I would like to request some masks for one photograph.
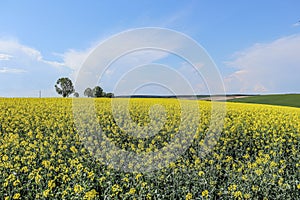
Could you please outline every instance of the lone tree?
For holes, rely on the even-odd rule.
[[[68,78],[64,77],[66,78],[59,78],[57,81],[55,86],[56,92],[64,97],[68,97],[71,94],[75,92],[74,87],[72,81]]]
[[[93,92],[91,88],[86,88],[84,92],[84,96],[91,97],[93,96]]]
[[[103,89],[101,87],[97,86],[93,89],[93,97],[102,97],[103,95]]]

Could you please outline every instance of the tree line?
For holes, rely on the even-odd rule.
[[[55,89],[57,93],[63,97],[69,97],[72,93],[74,97],[79,97],[79,93],[75,91],[75,89],[72,82],[69,78],[65,77],[58,79],[55,85]],[[101,97],[105,97],[110,98],[114,97],[114,94],[112,93],[108,93],[104,92],[102,88],[100,86],[96,86],[92,89],[90,88],[86,88],[84,92],[84,96],[97,98]]]

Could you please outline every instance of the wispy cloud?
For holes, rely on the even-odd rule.
[[[2,67],[4,68],[0,68],[0,73],[4,73],[2,74],[7,73],[14,73],[12,74],[17,73],[25,73],[26,71],[22,69],[12,68]]]
[[[300,21],[299,21],[291,26],[296,27],[300,26]]]
[[[151,63],[162,58],[167,57],[168,53],[166,52],[150,50],[139,50],[141,51],[132,52],[126,55],[119,55],[122,57],[111,58],[116,60],[107,67],[101,79],[102,86],[106,89],[111,91],[118,80],[124,74],[129,71],[133,68],[139,65],[143,65]],[[83,64],[89,56],[97,46],[97,45],[94,46],[82,51],[74,50],[69,50],[63,55],[64,65],[70,67],[73,71],[71,75],[72,79],[76,80],[80,75],[79,73]],[[91,76],[95,75],[100,72],[96,70],[90,74]],[[87,87],[93,87],[93,85],[90,85],[87,80]],[[114,46],[117,50],[118,45]],[[76,89],[81,90],[80,87]],[[97,62],[97,60],[94,61]]]
[[[300,59],[299,55],[300,49],[300,35],[293,35],[288,37],[284,37],[269,43],[263,44],[256,44],[248,49],[239,52],[235,54],[235,60],[226,63],[227,65],[236,69],[235,72],[225,78],[226,87],[229,92],[261,93],[262,92],[274,93],[283,92],[300,92],[299,76],[300,72]]]
[[[0,53],[0,61],[3,60],[9,60],[13,57],[11,55],[5,54]]]
[[[81,69],[82,65],[86,60],[93,52],[97,48],[107,48],[104,52],[93,59],[89,59],[90,65],[97,66],[100,60],[109,62],[112,61],[114,62],[109,65],[105,66],[99,66],[98,70],[95,68],[93,72],[90,73],[91,76],[99,75],[99,69],[103,67],[107,67],[105,72],[100,81],[104,88],[108,90],[113,90],[114,86],[120,77],[124,74],[129,71],[133,68],[139,65],[143,65],[151,63],[163,58],[167,57],[169,53],[162,50],[152,50],[147,48],[152,46],[151,42],[147,41],[144,36],[133,33],[129,38],[125,38],[117,36],[112,40],[111,40],[102,47],[101,45],[107,41],[105,40],[100,41],[97,43],[95,43],[90,47],[85,50],[69,50],[62,55],[65,66],[70,67],[73,71],[72,77],[75,79],[78,78],[78,74]],[[182,41],[178,40],[175,38],[168,38],[170,41],[160,40],[166,44],[166,49],[171,50],[177,49]],[[93,87],[95,83],[89,83],[90,77],[86,82],[86,87]],[[158,37],[157,40],[160,41],[159,39],[166,36],[160,36],[158,31],[155,36],[155,33],[153,33],[153,37]],[[131,52],[124,53],[129,46],[134,47]],[[78,91],[80,91],[84,88],[77,88]]]
[[[40,90],[45,91],[51,91],[53,92],[44,93],[45,96],[55,96],[54,85],[56,80],[61,76],[68,76],[72,71],[62,63],[56,61],[52,61],[44,59],[40,51],[28,46],[22,44],[14,39],[4,39],[0,38],[0,58],[2,58],[0,64],[0,88],[1,96],[30,96]],[[7,84],[7,81],[10,81],[10,84]]]
[[[171,32],[154,29],[142,29],[136,30],[125,36],[127,37],[117,36],[112,40],[106,41],[100,45],[98,50],[98,45],[93,46],[83,51],[70,50],[63,55],[65,65],[71,67],[74,71],[74,80],[79,80],[75,85],[77,91],[81,92],[87,87],[92,87],[96,84],[100,84],[106,91],[114,91],[115,87],[120,83],[124,77],[132,73],[136,76],[137,82],[145,84],[149,81],[149,76],[155,73],[158,77],[160,74],[150,70],[142,71],[137,71],[140,73],[135,73],[131,70],[135,70],[142,66],[149,65],[151,69],[151,64],[164,62],[171,69],[175,70],[174,64],[178,66],[185,59],[195,63],[198,69],[205,74],[195,75],[196,73],[192,66],[181,67],[177,72],[184,77],[187,82],[190,82],[196,93],[208,92],[206,85],[208,83],[212,92],[220,91],[223,92],[221,87],[213,77],[217,75],[215,70],[211,69],[212,64],[204,51],[201,53],[199,46],[195,47],[195,43],[179,34],[168,34]],[[181,90],[176,90],[182,94],[191,94],[185,88],[181,87],[182,83],[174,78],[172,85]],[[180,62],[174,63],[174,59],[171,52],[176,52],[181,58]],[[81,65],[88,62],[88,67],[82,71]],[[201,79],[201,75],[205,76],[206,82]],[[104,74],[100,74],[105,69]],[[127,82],[132,80],[127,78]],[[98,83],[94,83],[97,79]],[[122,85],[126,85],[124,81]],[[152,49],[154,47],[157,49]]]
[[[59,55],[63,60],[62,62],[52,61],[44,59],[40,51],[22,44],[16,40],[12,39],[6,40],[0,38],[0,56],[1,60],[5,60],[5,63],[0,63],[0,86],[0,91],[4,92],[6,93],[1,95],[11,94],[11,88],[22,90],[25,95],[26,93],[31,94],[33,90],[38,90],[51,91],[51,87],[53,90],[53,85],[58,78],[62,76],[68,76],[75,81],[83,63],[88,57],[103,40],[94,43],[88,48],[84,50],[77,50],[71,49]],[[107,81],[105,86],[111,90],[118,79],[131,68],[139,65],[148,64],[167,56],[168,52],[158,51],[153,51],[149,50],[132,52],[125,56],[121,55],[115,58],[111,57],[116,51],[120,51],[124,47],[135,42],[138,43],[143,40],[143,36],[137,35],[131,40],[126,39],[117,41],[109,46],[113,49],[107,51],[107,53],[103,59],[116,59],[115,67],[108,67],[104,75]],[[169,49],[175,49],[180,41],[174,41],[169,47]],[[9,79],[15,79],[13,85],[7,86],[4,82]],[[47,95],[50,96],[55,96],[55,90]],[[91,73],[91,75],[97,74],[97,71]],[[18,74],[24,74],[21,76],[13,76]],[[21,66],[17,68],[11,66]],[[97,59],[92,62],[97,62]]]

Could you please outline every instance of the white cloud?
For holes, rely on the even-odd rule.
[[[148,64],[168,56],[170,54],[162,51],[152,50],[139,50],[141,51],[132,52],[126,55],[120,57],[115,58],[116,60],[107,67],[102,77],[100,77],[101,86],[107,90],[112,91],[115,85],[121,77],[121,76],[125,74],[136,66]],[[88,57],[97,46],[96,45],[82,51],[70,50],[63,54],[64,65],[69,67],[74,71],[71,76],[75,81],[82,66],[82,65]],[[98,70],[97,72],[96,68],[91,74],[91,76],[100,75]],[[85,87],[92,87],[95,85],[90,85],[87,80],[86,84],[88,85]],[[79,90],[81,88],[76,88]],[[97,62],[97,60],[94,61]]]
[[[11,68],[3,67],[4,68],[0,68],[0,73],[25,73],[26,71],[22,69]]]
[[[120,77],[131,69],[137,66],[142,65],[148,64],[163,58],[167,57],[169,53],[162,50],[154,50],[145,48],[139,49],[140,44],[145,45],[148,41],[144,39],[143,35],[132,34],[128,38],[116,37],[112,40],[109,41],[109,45],[105,44],[101,50],[105,50],[103,54],[92,59],[89,59],[89,63],[93,66],[98,66],[100,68],[94,67],[92,72],[88,73],[93,77],[85,81],[85,87],[93,87],[95,83],[89,83],[90,79],[94,80],[94,76],[100,75],[99,71],[103,66],[99,66],[99,62],[99,60],[108,64],[110,64],[105,61],[113,61],[108,67],[101,78],[100,83],[106,90],[112,91],[112,90]],[[85,50],[80,51],[71,49],[66,52],[62,55],[64,62],[65,66],[70,67],[73,71],[72,77],[76,80],[82,65],[97,47],[97,51],[100,49],[98,45],[102,45],[104,40],[101,40]],[[162,43],[166,43],[169,50],[173,50],[177,48],[182,41],[177,41],[176,38],[168,38],[175,42],[167,42],[162,39]],[[129,53],[124,56],[123,52],[128,46],[136,46],[136,49]],[[159,31],[156,36],[158,39],[163,36],[159,35]],[[82,88],[77,88],[78,92],[82,90]],[[149,43],[150,48],[152,43]]]
[[[20,43],[16,40],[9,39],[9,40],[0,38],[0,96],[32,96],[32,94],[37,95],[39,90],[48,91],[43,93],[46,96],[51,96],[55,95],[54,86],[55,82],[59,77],[64,76],[68,76],[72,71],[63,64],[55,61],[50,61],[43,58],[41,52],[31,47],[26,46]],[[9,82],[11,84],[6,84]]]
[[[295,27],[296,27],[300,26],[300,21],[294,24],[292,25]]]
[[[235,54],[235,60],[228,62],[226,62],[227,66],[233,67],[237,70],[229,76],[225,78],[226,87],[228,92],[258,93],[265,92],[271,93],[290,92],[300,92],[300,58],[299,54],[300,50],[300,35],[293,35],[288,37],[284,37],[269,43],[263,44],[255,44],[250,48]]]
[[[141,32],[141,29],[136,32],[131,32],[124,37],[117,36],[112,40],[102,43],[102,48],[98,49],[96,45],[84,51],[80,51],[70,50],[63,55],[63,59],[66,65],[74,69],[75,77],[81,81],[76,85],[76,89],[81,92],[87,87],[91,87],[95,86],[95,77],[100,79],[100,85],[107,91],[114,91],[115,87],[122,79],[122,77],[132,72],[136,67],[158,62],[168,65],[174,69],[185,59],[189,60],[194,63],[197,63],[195,67],[201,69],[202,75],[206,78],[204,83],[200,75],[196,75],[192,66],[177,70],[182,76],[186,77],[187,81],[191,83],[196,90],[196,93],[207,92],[206,84],[211,85],[210,90],[215,93],[219,93],[223,91],[219,83],[215,78],[218,74],[216,74],[216,70],[212,70],[212,64],[205,51],[198,46],[192,41],[179,34],[170,34],[170,32],[150,29]],[[134,73],[139,81],[144,80],[143,84],[147,82],[149,75],[155,71],[146,71],[148,72],[139,71],[139,75]],[[82,64],[94,49],[96,53],[92,53],[92,57],[89,56],[87,69],[78,76],[77,75]],[[182,88],[180,94],[191,94]],[[101,77],[100,72],[109,66]],[[180,89],[180,82],[173,81]],[[134,50],[131,52],[127,52],[129,54],[123,55],[127,50]],[[160,49],[150,49],[154,46]],[[176,55],[180,61],[179,64],[176,59]],[[170,52],[176,52],[176,54],[168,53]],[[157,77],[161,75],[156,73]],[[114,60],[113,64],[110,62]]]
[[[204,68],[208,62],[205,53],[199,55],[199,49],[190,51],[194,44],[190,40],[179,35],[174,35],[170,36],[167,31],[152,30],[148,32],[142,32],[129,34],[126,38],[117,36],[111,41],[102,43],[103,47],[100,51],[88,60],[91,67],[84,71],[84,82],[81,88],[76,88],[81,94],[86,87],[93,87],[97,84],[99,84],[107,91],[112,91],[121,78],[137,66],[145,65],[156,62],[170,64],[171,69],[174,60],[168,58],[173,54],[166,51],[175,52],[179,55],[186,59],[192,58],[192,62],[197,63],[197,68]],[[0,88],[0,95],[13,95],[20,96],[22,90],[22,96],[34,94],[39,90],[47,91],[45,96],[52,96],[56,94],[53,86],[58,78],[64,76],[71,77],[75,84],[82,65],[103,40],[93,44],[88,48],[84,50],[77,50],[71,49],[61,54],[55,54],[62,58],[63,62],[51,61],[45,59],[39,50],[24,45],[15,40],[5,40],[0,38],[0,51],[3,58],[0,63],[0,85],[5,88]],[[205,84],[202,83],[197,76],[190,75],[196,72],[190,67],[188,72],[185,67],[178,70],[181,75],[186,75],[187,79],[198,88],[197,91],[202,91],[206,89]],[[109,66],[99,79],[100,83],[95,83],[95,77],[99,76],[104,66]],[[141,72],[138,79],[147,81],[149,74]],[[8,86],[5,82],[14,79],[13,85]],[[154,46],[158,46],[163,49],[150,49]],[[180,81],[174,81],[180,89]],[[127,49],[133,51],[126,54]],[[209,75],[209,69],[205,71]],[[114,63],[109,63],[114,59]],[[99,66],[99,60],[100,62],[102,66]]]
[[[13,57],[11,55],[5,54],[0,53],[0,61],[3,60],[9,60]]]
[[[92,51],[92,48],[89,48],[89,49],[81,51],[73,50],[74,49],[69,50],[62,55],[64,63],[64,65],[72,69],[73,71],[71,75],[72,79],[74,79],[75,80],[77,76],[81,66],[88,56]]]

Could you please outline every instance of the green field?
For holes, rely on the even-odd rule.
[[[261,104],[279,105],[281,106],[300,107],[300,94],[282,94],[278,95],[265,95],[255,96],[243,98],[228,100],[230,102],[250,103]]]

